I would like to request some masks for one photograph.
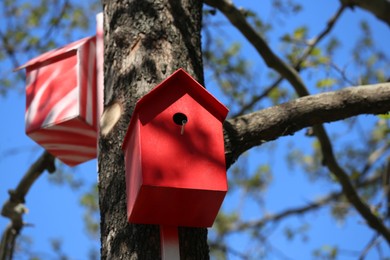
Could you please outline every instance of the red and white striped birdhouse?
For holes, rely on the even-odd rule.
[[[216,99],[202,86],[181,68],[170,76],[137,102],[123,145],[125,160],[128,220],[133,223],[152,224],[176,226],[208,227],[212,225],[218,212],[227,191],[227,184],[222,123],[225,119],[228,112],[227,108]]]
[[[25,68],[27,73],[25,125],[27,135],[64,163],[73,166],[96,157],[97,146],[98,110],[98,98],[96,67],[96,36],[79,40],[64,47],[43,54],[31,60],[18,69]]]

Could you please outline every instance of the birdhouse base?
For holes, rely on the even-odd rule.
[[[202,190],[179,188],[170,188],[147,186],[141,186],[133,208],[128,208],[128,219],[130,223],[149,224],[154,224],[159,223],[160,225],[177,226],[202,227],[211,227],[213,223],[225,196],[226,191],[220,191]]]
[[[63,162],[70,166],[74,166],[86,161],[96,158],[97,134],[96,128],[88,124],[84,119],[77,117],[66,121],[49,126],[27,132],[27,135],[54,156]],[[63,143],[65,139],[67,143]]]

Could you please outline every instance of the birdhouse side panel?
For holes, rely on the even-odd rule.
[[[133,115],[134,122],[128,133],[130,136],[126,138],[126,142],[123,147],[125,161],[126,175],[126,183],[127,205],[127,211],[129,218],[132,213],[142,184],[142,162],[141,164],[142,157],[140,143],[140,124],[138,119],[138,115]]]
[[[226,172],[222,126],[221,122],[189,95],[185,94],[146,124],[141,126],[141,146],[143,158],[142,163],[144,184],[154,186],[226,191],[227,187]],[[186,121],[183,126],[182,120]]]
[[[35,141],[66,164],[73,166],[96,157],[97,143],[97,104],[96,43],[95,37],[90,37],[77,42],[77,49],[72,42],[72,49],[65,53],[59,50],[50,53],[50,60],[41,60],[37,63],[27,67],[26,108],[25,118],[26,126],[26,133]],[[67,45],[61,49],[68,50]],[[58,52],[58,56],[53,55]]]
[[[76,49],[57,57],[53,57],[49,60],[33,66],[27,67],[26,108],[26,131],[28,132],[39,128],[57,124],[75,117],[80,117],[88,124],[96,128],[97,126],[97,106],[96,41],[95,36],[85,41]]]
[[[77,57],[74,55],[55,63],[51,63],[41,67],[38,67],[31,71],[27,68],[26,106],[25,123],[26,121],[26,132],[30,132],[34,130],[56,124],[78,116],[79,112],[78,106],[79,100],[79,91],[77,88]]]

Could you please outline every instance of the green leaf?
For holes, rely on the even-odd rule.
[[[388,114],[382,114],[376,116],[380,119],[386,120],[390,120],[390,113],[386,113]]]
[[[290,43],[292,40],[291,36],[288,34],[286,34],[282,36],[281,40],[285,42]]]
[[[32,37],[28,39],[28,44],[29,46],[38,44],[39,43],[39,39],[38,37],[30,36]]]
[[[300,27],[296,29],[293,34],[294,38],[294,39],[299,40],[304,39],[306,37],[307,33],[307,27]]]
[[[316,86],[320,88],[324,88],[333,86],[336,82],[336,80],[332,78],[324,78],[326,79],[322,79],[318,81],[317,80]]]
[[[325,64],[329,63],[329,58],[325,56],[321,56],[317,58],[317,63],[321,64]]]
[[[313,56],[320,56],[321,54],[321,49],[319,48],[313,48],[313,49],[310,54]]]

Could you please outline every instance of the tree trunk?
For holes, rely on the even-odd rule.
[[[131,224],[127,223],[126,206],[125,177],[124,161],[121,147],[136,101],[179,68],[183,68],[203,85],[203,72],[200,35],[202,12],[202,1],[194,0],[167,0],[111,1],[105,0],[103,4],[104,12],[104,39],[105,47],[104,82],[105,86],[104,95],[104,112],[102,117],[99,147],[99,200],[101,215],[101,259],[161,259],[160,248],[159,226]],[[207,229],[189,228],[180,228],[179,234],[181,259],[209,259],[209,252],[207,241]]]

